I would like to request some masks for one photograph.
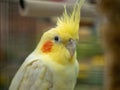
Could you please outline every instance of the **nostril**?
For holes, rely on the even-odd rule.
[[[69,42],[73,41],[71,40],[73,39],[69,38]]]
[[[68,41],[71,42],[72,42],[72,39],[70,37]]]

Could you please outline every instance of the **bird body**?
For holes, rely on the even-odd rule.
[[[35,49],[26,59],[20,68],[17,72],[13,79],[9,88],[9,90],[74,90],[79,69],[78,62],[76,58],[76,42],[78,39],[78,34],[80,15],[80,9],[84,1],[85,0],[80,0],[79,4],[75,4],[73,11],[70,15],[67,13],[66,8],[61,18],[58,18],[57,25],[56,27],[49,30],[43,34],[40,41]]]
[[[55,62],[51,62],[50,58],[47,56],[41,55],[37,55],[33,53],[25,60],[25,61],[17,73],[15,78],[14,78],[12,82],[15,84],[13,86],[11,82],[11,84],[12,86],[8,89],[13,90],[26,90],[27,87],[27,90],[73,90],[74,88],[74,84],[76,83],[76,79],[75,78],[77,77],[78,73],[78,63],[79,62],[75,61],[74,64],[72,64],[70,63],[66,65],[62,65]]]

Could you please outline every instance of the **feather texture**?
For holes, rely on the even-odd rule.
[[[58,17],[57,26],[61,28],[62,27],[67,27],[68,26],[70,28],[72,29],[66,29],[65,32],[68,33],[72,33],[74,37],[75,35],[78,40],[78,32],[79,28],[80,16],[80,12],[81,8],[83,5],[85,1],[86,0],[77,0],[74,6],[73,7],[72,11],[68,12],[66,9],[66,6],[64,6],[64,11],[63,15],[59,18]]]

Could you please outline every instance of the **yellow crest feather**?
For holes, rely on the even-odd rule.
[[[64,33],[66,30],[66,33],[70,33],[77,38],[78,38],[78,33],[80,18],[80,10],[85,0],[77,0],[74,6],[72,11],[70,12],[69,13],[66,9],[66,5],[64,8],[64,12],[62,16],[63,17],[58,18],[57,24],[58,28],[59,26],[62,27],[69,27],[69,29],[65,29]]]

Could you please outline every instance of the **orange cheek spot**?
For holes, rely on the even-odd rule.
[[[53,46],[53,42],[52,41],[48,41],[44,43],[41,49],[42,51],[42,52],[46,53],[51,52],[52,46]]]

